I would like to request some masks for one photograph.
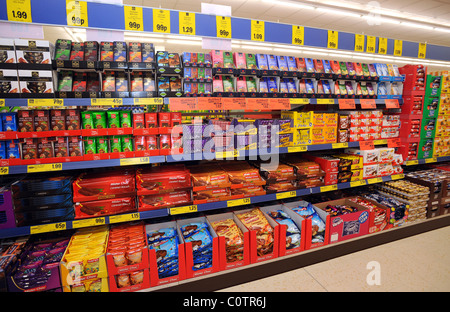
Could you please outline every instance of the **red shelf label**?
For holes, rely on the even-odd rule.
[[[392,139],[387,139],[387,144],[389,148],[393,148],[400,147],[401,145],[401,139],[399,138],[390,138]]]
[[[339,107],[339,109],[354,109],[356,108],[355,101],[354,99],[338,99]]]
[[[360,147],[360,150],[370,150],[374,149],[374,142],[372,141],[360,141],[359,143]]]
[[[399,108],[399,101],[396,99],[387,99],[385,100],[386,108],[391,109]]]
[[[376,109],[376,103],[375,99],[360,99],[361,108],[364,109]]]

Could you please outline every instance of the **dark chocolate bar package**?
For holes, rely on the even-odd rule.
[[[84,59],[84,43],[82,42],[72,42],[72,44],[70,58],[71,61],[83,61]]]
[[[37,196],[57,195],[62,194],[72,194],[72,176],[49,176],[42,176],[44,175],[36,177],[26,177],[17,181],[13,183],[11,187],[13,198],[23,198]]]
[[[58,72],[58,84],[57,91],[62,92],[68,92],[72,91],[73,79],[73,72],[71,71],[62,71]]]
[[[93,62],[97,61],[98,59],[98,52],[99,46],[98,42],[94,41],[86,41],[88,42],[84,42],[84,61]]]
[[[55,60],[60,60],[64,61],[65,60],[69,60],[71,51],[72,40],[60,39],[56,40],[55,51]]]
[[[114,52],[114,56],[113,61],[118,62],[126,62],[127,60],[127,46],[126,42],[119,41],[115,41],[113,47]]]

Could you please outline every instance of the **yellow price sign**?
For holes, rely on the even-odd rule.
[[[62,169],[62,163],[52,163],[50,164],[27,165],[27,173],[47,172],[54,171],[61,171]]]
[[[296,197],[297,195],[296,196],[296,191],[288,191],[290,192],[286,192],[276,193],[276,198],[277,200],[289,198]]]
[[[425,43],[419,43],[418,52],[418,58],[425,59],[426,57],[427,44]]]
[[[265,41],[265,21],[251,20],[251,40],[254,41]]]
[[[289,101],[291,105],[305,105],[309,104],[309,99],[307,98],[290,98]]]
[[[406,176],[403,174],[396,174],[391,176],[391,180],[397,180],[402,179]]]
[[[140,220],[140,214],[138,213],[131,213],[129,214],[123,214],[119,215],[109,216],[109,223],[114,223],[127,222],[131,221]]]
[[[380,36],[378,46],[378,54],[386,54],[387,52],[387,46],[388,42],[387,38],[381,38]]]
[[[0,175],[8,175],[9,173],[9,167],[0,167]]]
[[[334,191],[338,190],[338,186],[335,184],[333,185],[324,186],[320,187],[320,192]]]
[[[197,205],[189,205],[191,206],[187,206],[170,208],[170,215],[174,215],[188,213],[193,213],[198,211],[198,209]]]
[[[67,25],[70,26],[75,26],[88,27],[88,18],[87,3],[86,1],[82,1],[66,0],[66,7]]]
[[[144,31],[143,11],[142,7],[128,6],[124,6],[124,8],[125,30],[132,31]]]
[[[106,106],[123,105],[123,99],[121,98],[94,98],[92,99],[91,100],[91,106]]]
[[[0,107],[4,107],[6,104],[6,103],[5,99],[0,99]]]
[[[364,52],[365,46],[365,35],[359,34],[355,34],[355,45],[354,50],[357,52]]]
[[[375,53],[376,49],[376,37],[374,36],[367,36],[367,40],[366,51],[368,53]]]
[[[170,33],[171,28],[170,27],[170,10],[154,9],[153,10],[153,32],[166,33]]]
[[[413,165],[417,165],[419,164],[419,160],[408,160],[410,161],[406,161],[406,165],[408,166]]]
[[[55,223],[47,224],[32,226],[30,228],[30,234],[32,235],[42,233],[52,232],[57,231],[66,230],[67,228],[67,226],[65,222],[58,222],[60,223]]]
[[[80,228],[93,226],[97,226],[104,225],[106,222],[104,217],[100,217],[96,218],[91,218],[87,219],[77,220],[72,221],[72,228]]]
[[[299,145],[301,146],[288,147],[288,153],[304,152],[308,150],[307,146],[305,145]]]
[[[348,148],[348,142],[343,142],[345,143],[332,143],[332,148],[335,149],[344,148]]]
[[[238,206],[247,205],[251,203],[251,199],[249,198],[241,198],[243,199],[229,200],[227,202],[227,207],[234,207]]]
[[[375,145],[381,145],[389,143],[387,141],[387,139],[377,139],[379,140],[374,140],[373,143]]]
[[[425,159],[425,163],[432,163],[437,162],[437,158],[435,157],[431,158],[429,158]]]
[[[6,3],[7,9],[7,13],[8,21],[10,21],[32,23],[31,4],[30,0],[7,0]]]
[[[217,37],[220,38],[232,39],[232,34],[231,19],[230,17],[222,16],[216,16],[216,23]]]
[[[317,104],[324,105],[330,105],[335,104],[335,100],[333,99],[317,99]]]
[[[338,49],[338,39],[339,35],[338,31],[328,30],[328,37],[327,48],[332,49]]]
[[[304,45],[304,27],[302,26],[297,26],[293,25],[292,28],[292,44],[295,45]]]
[[[134,105],[163,105],[164,103],[164,102],[163,98],[135,98],[133,101]]]
[[[394,56],[402,56],[402,52],[403,42],[402,40],[396,40],[398,39],[394,40]]]
[[[234,151],[216,152],[216,159],[225,159],[230,158],[239,157],[239,151],[236,150]]]
[[[368,184],[372,184],[384,182],[383,181],[381,177],[376,177],[378,178],[372,178],[367,180]]]
[[[354,181],[350,182],[350,186],[353,187],[357,187],[366,185],[366,181],[364,180],[357,180],[359,181]]]
[[[28,99],[27,102],[28,107],[41,107],[45,106],[52,107],[57,106],[59,107],[64,105],[64,100],[62,99]]]
[[[149,164],[150,162],[150,161],[149,157],[138,157],[134,158],[126,158],[120,159],[120,166],[138,165],[143,164]]]
[[[179,12],[179,32],[180,34],[189,35],[195,35],[196,33],[196,15],[195,13],[187,12]]]

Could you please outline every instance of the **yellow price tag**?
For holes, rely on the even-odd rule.
[[[353,187],[357,187],[361,186],[366,185],[366,181],[364,180],[357,180],[359,181],[354,181],[350,182],[350,186]]]
[[[394,56],[402,56],[402,52],[403,42],[402,40],[397,40],[397,38],[394,42]]]
[[[338,49],[338,40],[339,34],[337,31],[329,30],[328,31],[328,37],[327,48],[332,49]]]
[[[149,157],[137,157],[133,158],[126,158],[120,159],[120,166],[138,165],[145,164],[149,164],[150,162],[150,161]]]
[[[380,139],[378,140],[374,140],[373,143],[375,145],[380,145],[387,144],[387,139]]]
[[[0,99],[0,107],[4,107],[6,104],[6,103],[5,99]]]
[[[304,45],[304,27],[302,26],[298,26],[292,25],[292,44],[295,45]]]
[[[154,9],[153,10],[153,32],[166,33],[170,33],[170,10]]]
[[[387,52],[387,45],[388,41],[387,38],[381,38],[380,36],[378,46],[378,54],[386,54]]]
[[[406,165],[408,166],[413,165],[417,165],[419,164],[419,160],[409,160],[411,161],[406,161]]]
[[[286,192],[276,193],[276,198],[277,200],[289,198],[296,197],[297,195],[296,196],[296,191],[288,191],[290,192]]]
[[[136,213],[125,214],[109,216],[109,223],[114,223],[127,222],[131,221],[140,220],[140,214],[136,212]]]
[[[46,107],[55,106],[59,107],[64,105],[64,100],[62,99],[28,99],[27,102],[28,107]]]
[[[367,36],[367,41],[366,52],[369,53],[375,53],[376,49],[376,37],[374,36]]]
[[[397,180],[402,179],[406,176],[403,174],[396,174],[391,176],[391,180]]]
[[[88,20],[87,3],[86,1],[82,1],[66,0],[66,7],[67,25],[70,26],[75,26],[88,27]]]
[[[32,235],[42,233],[58,231],[65,230],[67,229],[67,226],[65,222],[58,222],[60,223],[55,223],[47,224],[32,226],[30,228],[30,234]]]
[[[290,98],[289,101],[291,105],[305,105],[309,104],[309,99],[305,98]]]
[[[435,157],[431,158],[429,158],[425,159],[425,163],[432,163],[437,162],[437,158]]]
[[[9,173],[9,167],[0,167],[0,175],[8,175]]]
[[[173,215],[188,213],[193,213],[198,211],[198,209],[197,205],[189,205],[191,206],[187,206],[170,208],[170,214]]]
[[[265,21],[251,20],[251,40],[254,41],[265,41]]]
[[[288,153],[303,152],[307,151],[308,149],[306,145],[299,145],[301,146],[288,147]]]
[[[91,106],[106,106],[123,105],[123,99],[121,98],[94,98],[92,99],[91,100]]]
[[[224,38],[231,39],[232,37],[231,19],[230,17],[220,16],[216,16],[216,25],[217,37],[220,38]]]
[[[220,159],[229,158],[239,157],[239,151],[235,150],[236,151],[217,152],[216,153],[216,159]]]
[[[187,12],[179,12],[179,32],[180,34],[191,35],[195,35],[196,33],[196,17],[195,13]]]
[[[142,7],[128,6],[124,6],[124,8],[125,30],[132,31],[144,31],[143,11]]]
[[[135,98],[134,101],[134,105],[163,105],[164,103],[164,102],[163,98]]]
[[[335,104],[335,100],[333,99],[317,99],[317,104],[330,105]]]
[[[338,186],[335,184],[333,185],[324,186],[320,187],[320,192],[334,191],[338,189]]]
[[[354,50],[357,52],[364,52],[365,44],[365,35],[359,34],[355,34],[355,46]]]
[[[234,207],[243,205],[247,205],[251,203],[251,199],[249,198],[244,198],[240,199],[232,200],[227,201],[227,207]]]
[[[381,177],[376,177],[378,178],[372,178],[367,180],[368,184],[372,184],[384,182],[383,181]]]
[[[24,22],[28,23],[32,23],[31,4],[30,0],[7,0],[6,3],[7,9],[7,13],[8,21]]]
[[[425,43],[419,43],[418,52],[418,58],[425,59],[426,57],[427,44]]]
[[[333,143],[332,146],[333,149],[344,148],[348,148],[348,142],[343,142],[345,143]]]
[[[99,217],[97,218],[91,218],[87,219],[77,220],[72,221],[72,228],[80,228],[94,226],[98,226],[106,224],[104,223],[106,222],[104,217]]]
[[[62,163],[52,163],[50,164],[27,165],[27,173],[47,172],[54,171],[61,171],[62,169]]]

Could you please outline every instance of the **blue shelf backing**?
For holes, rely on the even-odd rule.
[[[88,27],[100,29],[125,30],[124,12],[123,5],[87,2],[88,20]],[[66,9],[66,0],[30,0],[31,8],[32,22],[36,24],[59,26],[67,26]],[[265,42],[292,44],[292,25],[270,22],[265,22]],[[213,37],[217,36],[215,15],[195,13],[196,21],[196,36]],[[327,48],[328,30],[308,27],[304,27],[304,46]],[[231,17],[231,39],[251,40],[251,19]],[[434,45],[427,45],[427,52],[426,59],[450,61],[450,47]],[[338,50],[354,51],[355,33],[339,32],[338,41]],[[153,25],[153,10],[159,9],[143,7],[144,32],[154,32]],[[417,58],[419,43],[407,41],[403,41],[403,56]],[[170,9],[170,34],[179,34],[179,22],[178,15],[180,11]],[[8,22],[6,0],[0,0],[0,20]],[[394,39],[388,39],[387,51],[386,55],[394,55]]]

